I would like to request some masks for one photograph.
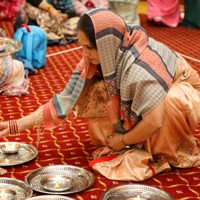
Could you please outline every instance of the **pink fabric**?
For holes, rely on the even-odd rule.
[[[109,8],[109,1],[107,0],[88,0],[90,1],[86,0],[72,0],[73,5],[76,13],[77,14],[80,16],[81,16],[87,12],[90,10],[88,9],[92,9],[86,6],[90,4],[87,2],[91,2],[91,4],[93,4],[95,8]]]
[[[22,4],[23,2],[23,0],[1,0],[0,3],[0,19],[7,20],[15,20]]]
[[[7,56],[7,57],[0,59],[0,93],[2,93],[4,95],[11,96],[15,96],[28,95],[29,93],[28,89],[29,87],[29,80],[25,78],[24,69],[23,63],[17,60],[13,59],[12,58],[11,56]]]
[[[166,25],[172,27],[176,27],[179,23],[181,18],[180,17],[180,1],[178,0],[148,0],[148,10],[147,15],[149,20],[153,20],[156,22],[161,22]]]

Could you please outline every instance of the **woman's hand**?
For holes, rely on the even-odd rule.
[[[10,123],[6,121],[4,122],[0,122],[0,137],[2,138],[3,137],[7,137],[9,134],[9,129],[8,131],[9,124]]]
[[[124,136],[120,133],[116,133],[116,132],[114,133],[108,137],[106,141],[109,147],[110,147],[115,150],[121,150],[125,148],[126,146],[122,141],[122,136]]]
[[[57,22],[59,26],[63,21],[64,21],[68,19],[68,15],[66,14],[61,13],[61,11],[56,9],[50,4],[45,0],[43,0],[39,5],[38,7],[41,9],[45,10],[45,11],[49,12],[49,13]]]
[[[58,9],[57,11],[56,9],[52,7],[49,11],[50,15],[57,21],[58,25],[59,25],[64,21],[68,19],[68,15],[66,14],[61,13]]]

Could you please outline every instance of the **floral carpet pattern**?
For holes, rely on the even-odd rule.
[[[38,156],[33,160],[23,164],[15,166],[5,167],[8,172],[0,177],[9,177],[24,181],[27,174],[33,170],[45,166],[63,164],[74,165],[89,170],[88,165],[91,153],[95,148],[90,142],[87,124],[81,119],[72,117],[60,126],[52,130],[44,131],[40,136],[40,141],[37,146],[37,131],[33,129],[22,131],[20,135],[8,137],[0,140],[0,142],[9,141],[23,142],[34,145],[39,151]],[[19,97],[12,97],[0,96],[0,120],[9,120],[18,118],[26,115],[34,111],[41,105],[45,103],[56,93],[63,89],[74,67],[81,57],[82,53],[81,49],[76,42],[69,45],[57,46],[49,46],[47,50],[47,64],[35,74],[29,76],[30,80],[30,95]],[[145,15],[141,15],[141,24],[147,31],[150,36],[166,44],[176,51],[182,54],[195,69],[200,70],[200,29],[191,29],[180,26],[176,28],[160,27],[148,24]],[[189,169],[172,169],[170,172],[158,174],[153,178],[139,183],[158,188],[164,190],[170,194],[176,199],[187,200],[200,199],[200,167]],[[91,187],[84,191],[74,194],[64,195],[79,200],[99,200],[104,192],[111,187],[127,183],[136,183],[134,182],[122,182],[109,180],[92,171],[95,177],[95,183]],[[0,22],[0,27],[5,29],[9,37],[13,36],[13,22]],[[200,125],[194,132],[197,142],[200,146]],[[42,194],[34,192],[33,195],[42,195]]]

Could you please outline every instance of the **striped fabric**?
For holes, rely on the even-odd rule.
[[[109,98],[108,102],[109,116],[117,132],[124,132],[134,127],[135,125],[141,118],[149,113],[162,101],[170,87],[174,76],[177,60],[177,55],[168,48],[167,46],[148,37],[146,32],[141,26],[135,26],[131,27],[125,24],[123,19],[108,9],[100,8],[91,10],[88,14],[92,20],[94,27],[98,53],[104,78],[108,93]],[[73,75],[64,91],[54,97],[52,102],[56,113],[55,117],[63,119],[68,115],[76,102],[87,81],[86,80],[91,78],[94,74],[96,69],[83,59],[79,64]],[[45,106],[50,108],[50,107],[51,101]],[[45,111],[44,113],[44,122],[45,120]]]
[[[129,130],[144,116],[153,110],[162,100],[165,96],[172,82],[174,76],[177,60],[176,54],[163,44],[148,37],[146,32],[141,26],[135,26],[131,27],[126,25],[123,19],[107,9],[95,9],[88,13],[93,21],[96,37],[97,47],[99,55],[101,66],[110,98],[109,106],[110,108],[110,117],[112,122],[117,128],[118,132],[122,130],[119,126],[123,120],[123,129]]]

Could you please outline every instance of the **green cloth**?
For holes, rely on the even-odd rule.
[[[200,0],[185,0],[184,3],[185,10],[185,14],[184,18],[182,22],[182,26],[184,26],[192,28],[200,28]]]

